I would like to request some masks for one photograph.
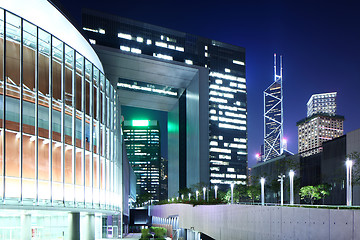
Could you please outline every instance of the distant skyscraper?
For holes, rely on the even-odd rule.
[[[160,200],[163,200],[168,199],[168,160],[163,157],[161,157],[160,164]]]
[[[264,92],[264,155],[263,162],[273,158],[277,157],[282,154],[283,124],[283,101],[282,78],[282,56],[280,56],[280,73],[277,75],[276,54],[274,54],[274,81]]]
[[[335,115],[336,113],[336,98],[337,92],[330,92],[332,93],[328,93],[316,94],[312,95],[307,104],[307,117],[310,117],[311,115],[321,113],[331,115]]]
[[[160,128],[157,120],[134,120],[130,121],[124,120],[123,127],[124,139],[128,158],[137,178],[137,190],[136,188],[137,195],[141,195],[145,193],[150,193],[153,197],[154,200],[159,200],[160,196]]]
[[[343,125],[344,117],[342,116],[336,115],[336,91],[331,93],[315,94],[311,96],[307,104],[307,115],[308,117],[304,119],[297,122],[298,130],[298,151],[303,157],[312,155],[318,153],[322,151],[322,143],[332,139],[343,135]]]

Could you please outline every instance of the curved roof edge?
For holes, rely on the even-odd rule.
[[[21,17],[34,24],[53,35],[70,46],[81,54],[91,62],[104,73],[104,69],[100,60],[96,53],[89,43],[84,37],[68,20],[59,10],[46,0],[0,0],[0,7],[1,7]]]

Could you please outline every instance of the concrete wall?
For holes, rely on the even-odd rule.
[[[287,207],[239,205],[207,205],[193,207],[192,205],[180,204],[169,204],[165,205],[154,206],[151,213],[153,216],[166,217],[177,215],[179,216],[179,227],[202,232],[217,240],[242,239],[242,240],[253,239],[331,239],[337,240],[344,239],[360,239],[360,210],[345,210],[325,209],[307,208]]]

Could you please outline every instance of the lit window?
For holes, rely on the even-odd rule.
[[[132,53],[141,54],[141,50],[140,49],[132,48],[131,47],[131,51]]]
[[[99,31],[94,29],[83,27],[83,30],[94,32],[98,33]]]
[[[208,50],[208,46],[205,45],[205,50]]]
[[[180,47],[176,46],[176,50],[179,51],[184,52],[184,48],[182,47]]]
[[[173,45],[168,45],[168,48],[171,49],[175,50],[175,46]]]
[[[132,36],[130,34],[118,33],[118,37],[121,38],[125,39],[132,40]]]
[[[219,140],[223,140],[223,136],[219,136]]]
[[[216,84],[220,84],[220,85],[224,82],[222,80],[218,79],[216,79],[215,82]]]
[[[245,65],[245,63],[241,61],[235,60],[233,60],[233,63],[239,65]]]
[[[159,58],[167,60],[173,60],[173,57],[171,56],[160,54],[153,53],[153,56]]]
[[[147,40],[146,44],[149,45],[151,45],[152,44],[152,40],[148,39]]]
[[[164,40],[164,36],[162,34],[161,36],[161,40]]]
[[[225,67],[225,72],[228,73],[232,72],[231,71],[230,69],[226,68]]]
[[[138,42],[143,42],[143,38],[141,37],[137,37],[136,40]]]
[[[129,52],[130,50],[130,48],[126,46],[120,46],[120,50]]]
[[[167,48],[167,44],[163,42],[159,42],[157,41],[156,40],[155,45],[160,47]]]
[[[99,33],[101,34],[105,34],[105,30],[103,29],[99,29]]]
[[[90,43],[92,44],[96,44],[96,40],[93,39],[89,39]]]
[[[185,62],[186,64],[193,65],[193,61],[191,60],[186,59]]]
[[[205,53],[205,57],[208,57],[208,53],[206,51]]]

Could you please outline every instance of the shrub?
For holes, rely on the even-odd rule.
[[[149,229],[141,229],[141,234],[142,232],[141,237],[140,239],[142,240],[145,239],[148,239],[152,237],[153,236],[149,233]]]
[[[167,229],[162,227],[151,227],[151,229],[155,234],[154,238],[155,237],[157,239],[164,239],[165,236],[167,232]]]

